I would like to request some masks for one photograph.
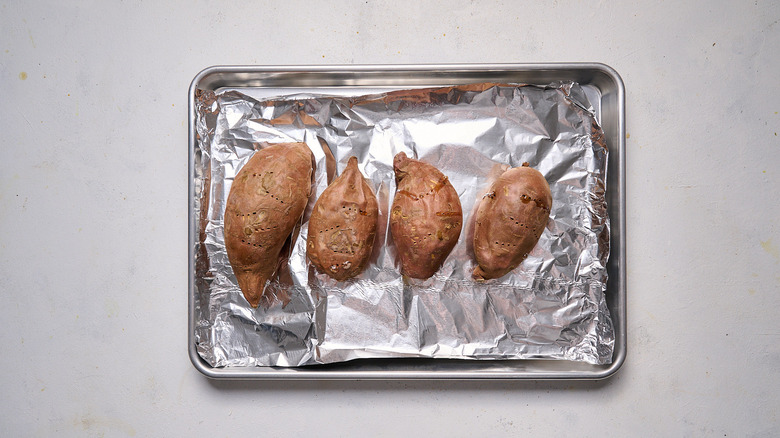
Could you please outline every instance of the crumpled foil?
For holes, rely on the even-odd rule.
[[[256,99],[235,90],[197,92],[197,147],[195,153],[196,220],[195,335],[199,355],[212,366],[295,366],[346,361],[361,358],[420,357],[458,359],[560,359],[607,365],[613,359],[614,331],[605,299],[609,250],[609,222],[605,197],[607,154],[603,133],[585,93],[576,82],[558,82],[542,86],[519,84],[476,84],[435,89],[407,90],[362,96],[337,96],[302,94]],[[232,180],[254,151],[268,144],[292,141],[307,142],[316,160],[312,198],[285,255],[289,257],[268,287],[274,294],[290,296],[289,302],[275,301],[271,307],[254,309],[244,300],[225,252],[222,217]],[[434,165],[447,175],[461,198],[465,226],[456,246],[436,275],[424,281],[401,276],[387,220],[396,185],[391,161],[399,151]],[[542,173],[550,184],[553,201],[549,222],[534,250],[520,266],[502,278],[476,283],[470,276],[475,265],[470,241],[475,205],[489,185],[505,166],[518,167],[525,161]],[[333,163],[339,175],[352,155],[359,159],[359,167],[378,196],[380,215],[374,252],[369,266],[360,276],[340,283],[317,271],[306,259],[307,223],[313,204],[333,177]]]

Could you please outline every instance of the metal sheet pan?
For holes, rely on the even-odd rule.
[[[625,166],[625,94],[623,82],[617,72],[608,66],[596,63],[563,63],[555,64],[364,65],[324,66],[219,66],[207,68],[196,75],[189,88],[189,291],[188,347],[191,361],[200,372],[211,378],[284,380],[341,379],[365,380],[370,379],[602,379],[613,375],[624,363],[626,355]],[[197,90],[213,90],[236,89],[254,97],[276,96],[309,92],[347,95],[366,94],[396,89],[455,85],[479,82],[504,82],[546,84],[554,81],[574,81],[580,84],[590,100],[605,134],[610,155],[607,184],[607,199],[611,224],[611,253],[608,266],[607,302],[615,328],[615,344],[613,362],[608,365],[592,365],[577,362],[546,360],[475,361],[431,359],[368,359],[335,364],[290,368],[263,367],[239,368],[213,368],[199,356],[195,344],[195,250],[197,238],[197,217],[194,212],[195,193],[194,152],[196,147],[195,96]]]

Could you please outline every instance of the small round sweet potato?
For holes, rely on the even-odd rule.
[[[366,267],[372,252],[377,227],[378,207],[376,196],[358,168],[357,158],[353,156],[340,176],[333,181],[323,192],[315,204],[309,223],[307,241],[307,257],[320,271],[339,281],[356,276]]]
[[[313,164],[311,152],[305,143],[284,143],[267,147],[257,151],[237,174],[232,184],[226,205],[224,224],[225,242],[228,258],[244,296],[253,307],[257,307],[263,298],[267,303],[271,298],[264,296],[266,282],[274,275],[279,264],[279,257],[285,242],[301,219],[311,193]]]
[[[537,243],[548,221],[552,200],[549,186],[543,175],[536,170],[529,167],[527,162],[522,167],[512,168],[503,173],[491,186],[489,190],[481,199],[476,213],[473,244],[477,266],[473,272],[473,278],[479,281],[503,277],[520,264]]]
[[[409,158],[402,152],[395,156],[394,161],[397,189],[391,210],[390,229],[398,254],[402,273],[412,278],[425,279],[431,277],[441,266],[457,242],[462,229],[462,211],[458,194],[446,176],[432,165]]]

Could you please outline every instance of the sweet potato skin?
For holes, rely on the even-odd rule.
[[[271,298],[264,296],[266,282],[273,276],[279,264],[280,253],[286,241],[300,220],[308,202],[312,187],[311,178],[313,168],[311,151],[305,143],[281,143],[258,150],[237,174],[231,187],[226,205],[224,225],[226,251],[240,288],[250,305],[257,308],[262,300],[267,303]]]
[[[376,196],[358,168],[357,157],[350,157],[344,172],[325,189],[316,202],[309,222],[307,240],[307,257],[317,269],[338,281],[342,281],[360,274],[368,264],[372,251],[376,234],[378,215],[378,205]]]
[[[441,266],[457,242],[462,228],[462,210],[458,194],[446,176],[434,166],[408,157],[402,152],[395,156],[394,161],[397,189],[391,210],[390,225],[391,234],[396,247],[402,273],[413,278],[426,279],[432,276]]]
[[[481,199],[476,213],[473,244],[477,265],[473,271],[473,278],[478,281],[502,277],[518,266],[528,255],[537,243],[548,221],[552,202],[550,187],[542,174],[524,162],[523,166],[510,169],[503,173],[491,186],[489,190]]]

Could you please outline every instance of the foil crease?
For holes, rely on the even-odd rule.
[[[609,222],[605,197],[608,150],[594,111],[580,85],[569,81],[544,85],[486,84],[399,91],[363,96],[338,96],[299,94],[259,100],[235,90],[197,92],[197,148],[195,152],[196,221],[195,332],[198,353],[212,366],[295,366],[346,361],[361,358],[420,357],[458,359],[556,359],[611,364],[615,335],[605,299],[609,250]],[[256,150],[267,144],[294,141],[307,142],[316,159],[313,194],[288,253],[289,257],[268,287],[291,298],[287,304],[277,300],[270,308],[252,308],[242,296],[225,251],[223,228],[224,205],[234,176]],[[401,152],[439,167],[458,191],[464,215],[464,228],[456,246],[439,271],[429,280],[417,280],[400,276],[387,220],[396,185],[391,160]],[[520,266],[503,277],[478,284],[470,278],[474,266],[470,225],[476,202],[499,171],[525,162],[541,172],[551,185],[553,204],[548,224],[534,250]],[[378,196],[380,217],[374,251],[369,267],[358,277],[340,283],[319,272],[306,260],[307,221],[314,203],[332,178],[334,161],[339,175],[352,155],[359,159],[359,167]]]

